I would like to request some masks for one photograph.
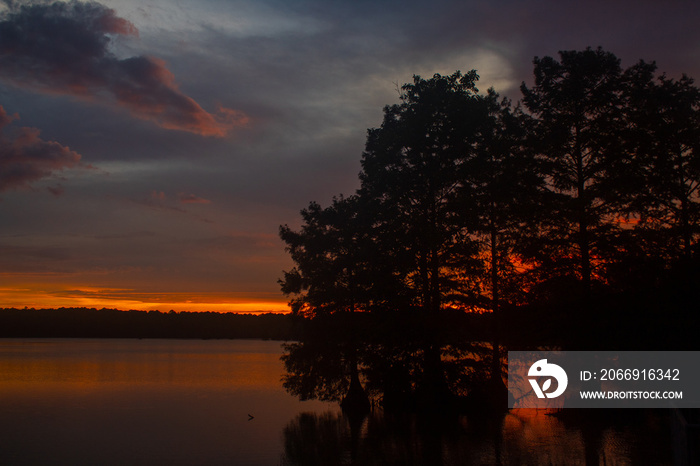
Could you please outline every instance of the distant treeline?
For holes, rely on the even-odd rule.
[[[269,313],[256,315],[252,314],[219,313],[209,312],[171,312],[82,308],[35,309],[0,308],[0,337],[5,338],[161,338],[223,339],[250,338],[285,340],[293,340],[299,331],[299,324],[289,315]]]

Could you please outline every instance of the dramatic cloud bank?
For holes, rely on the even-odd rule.
[[[179,90],[173,75],[162,60],[152,57],[138,56],[121,59],[109,51],[110,35],[137,35],[138,31],[131,23],[115,15],[114,11],[94,2],[83,3],[74,0],[67,3],[62,2],[27,4],[10,3],[8,10],[0,18],[0,79],[19,87],[50,94],[64,94],[100,103],[114,103],[128,110],[134,117],[152,121],[164,128],[190,132],[206,136],[225,136],[232,127],[246,124],[248,119],[242,112],[222,107],[214,114],[208,113],[199,104]]]
[[[15,131],[5,130],[7,126],[18,116],[9,116],[1,105],[0,107],[0,192],[29,186],[33,182],[51,175],[55,172],[68,168],[74,167],[80,163],[81,155],[54,141],[45,141],[39,138],[39,129],[25,127],[11,128]],[[62,187],[48,188],[54,194],[59,196],[62,192]]]

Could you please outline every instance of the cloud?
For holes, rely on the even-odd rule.
[[[122,200],[130,204],[145,207],[150,210],[167,214],[173,214],[176,216],[184,215],[199,222],[210,224],[216,223],[214,221],[190,211],[180,204],[209,204],[213,201],[196,196],[192,194],[180,193],[176,196],[169,197],[166,193],[162,191],[152,190],[146,197],[136,198],[126,197]],[[164,221],[162,216],[160,221]]]
[[[180,212],[187,212],[179,207],[166,207],[167,195],[162,191],[152,190],[149,199],[143,201],[146,205],[162,207],[174,209]],[[188,193],[180,192],[177,197],[177,200],[182,204],[211,204],[210,200]]]
[[[150,198],[153,200],[165,201],[166,200],[166,196],[164,192],[160,191],[152,190]]]
[[[9,4],[9,9],[0,16],[0,79],[16,86],[48,94],[63,94],[90,101],[117,105],[126,109],[135,117],[154,122],[163,128],[190,132],[206,136],[224,137],[233,127],[246,125],[249,119],[241,111],[220,107],[216,114],[207,113],[197,102],[180,91],[174,77],[163,60],[145,55],[120,59],[110,51],[111,36],[133,36],[139,33],[130,22],[117,16],[114,11],[98,3],[72,1],[68,2]]]
[[[6,132],[6,127],[14,120],[19,118],[15,115],[11,116],[7,114],[4,108],[0,105],[0,192],[25,187],[29,187],[32,182],[51,176],[54,172],[80,165],[81,155],[54,141],[45,141],[39,138],[40,133],[38,129],[26,127],[14,128]],[[54,195],[60,195],[62,188],[48,188]]]
[[[52,194],[57,197],[58,197],[62,196],[65,191],[64,187],[63,186],[59,184],[60,185],[46,187],[48,188],[46,189]]]
[[[180,203],[187,204],[210,204],[211,202],[210,200],[199,197],[193,194],[179,193],[179,199]]]

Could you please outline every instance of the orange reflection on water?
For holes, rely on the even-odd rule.
[[[504,418],[503,425],[504,455],[510,460],[508,464],[516,464],[514,456],[530,451],[535,452],[540,464],[579,464],[571,462],[573,458],[585,458],[584,442],[579,432],[568,430],[561,421],[554,416],[551,410],[539,409],[512,409]]]
[[[0,393],[5,390],[32,388],[77,389],[99,389],[104,386],[115,388],[154,386],[162,385],[175,386],[203,386],[230,390],[243,389],[261,389],[279,386],[281,365],[278,354],[282,352],[278,345],[257,341],[237,341],[234,352],[231,341],[135,340],[80,340],[73,343],[69,340],[19,341],[8,340],[2,346]],[[242,344],[249,352],[239,352]],[[270,353],[271,346],[276,353]]]
[[[670,456],[671,434],[667,419],[661,411],[586,409],[571,409],[558,411],[547,409],[523,409],[511,409],[503,421],[503,459],[505,464],[533,464],[526,459],[537,458],[537,464],[562,464],[573,465],[604,464],[666,464]]]
[[[0,464],[98,464],[102,465],[147,464],[187,465],[196,464],[277,464],[284,447],[280,433],[289,420],[303,409],[330,409],[328,403],[310,402],[303,404],[285,392],[280,381],[282,369],[280,342],[245,340],[129,340],[39,339],[33,340],[0,340]]]

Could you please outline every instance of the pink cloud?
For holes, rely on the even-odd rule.
[[[0,105],[0,192],[15,189],[29,187],[33,182],[50,176],[55,172],[80,165],[81,155],[54,141],[44,141],[39,137],[40,131],[34,128],[24,127],[6,129],[14,119],[18,119],[17,115],[8,115],[4,108]],[[48,189],[57,196],[62,193],[62,188]]]
[[[224,137],[233,127],[247,125],[248,119],[241,111],[220,107],[215,115],[205,111],[197,102],[180,91],[173,75],[168,69],[164,61],[154,57],[140,56],[120,59],[109,51],[110,35],[137,35],[138,31],[130,22],[116,16],[114,11],[94,2],[79,2],[74,0],[69,2],[41,3],[11,7],[0,19],[0,79],[19,87],[50,94],[64,94],[90,101],[116,105],[129,111],[134,117],[154,122],[163,128],[190,132],[206,136]]]

